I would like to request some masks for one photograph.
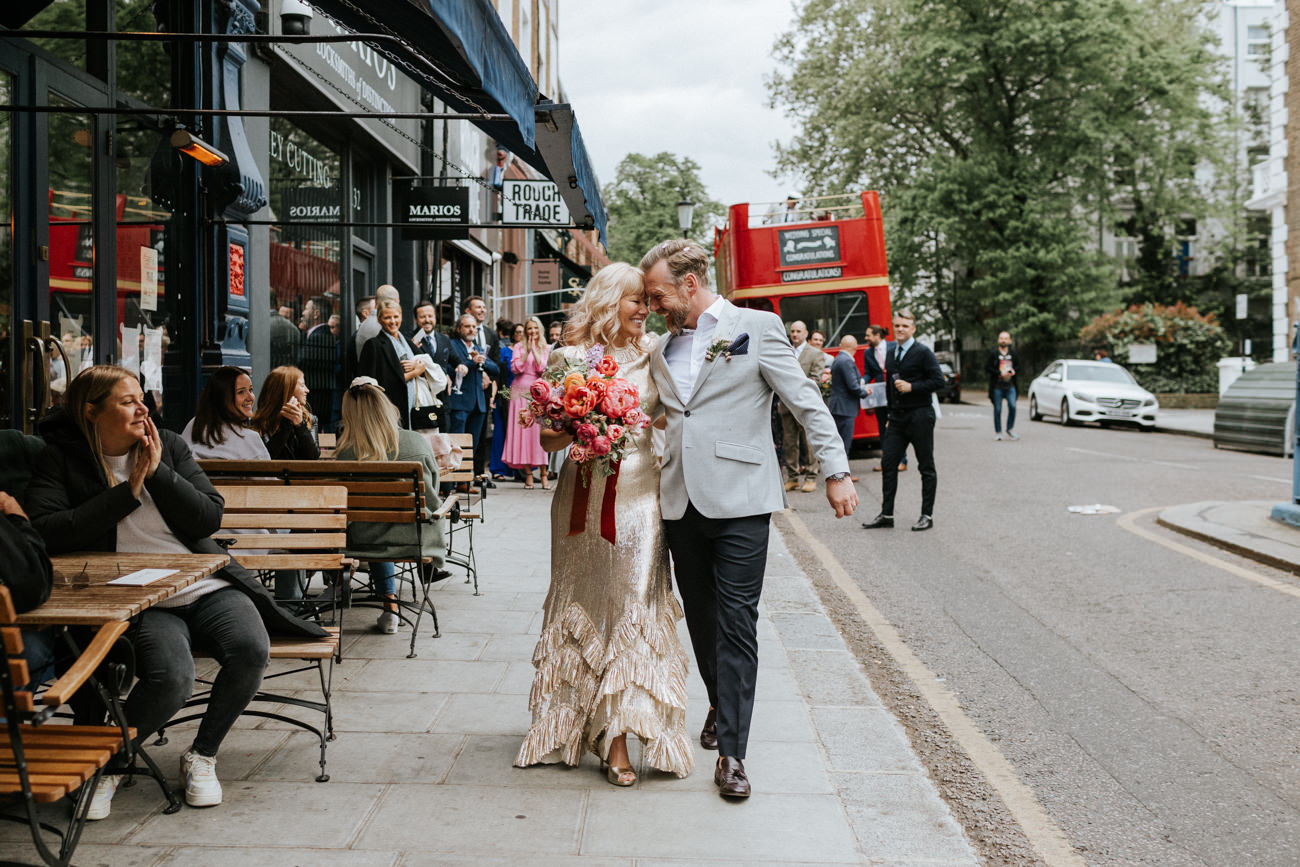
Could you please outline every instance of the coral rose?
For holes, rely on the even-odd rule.
[[[601,411],[612,419],[624,419],[627,412],[637,407],[639,396],[635,386],[624,380],[618,380],[611,383],[601,403]]]
[[[592,376],[587,379],[585,387],[596,396],[597,403],[603,400],[611,383],[607,380]]]
[[[612,442],[618,442],[624,435],[626,431],[623,426],[616,424],[612,424],[607,427],[606,434]]]
[[[595,437],[590,446],[591,451],[594,455],[601,456],[607,455],[611,451],[612,445],[610,438],[604,435]]]
[[[563,403],[564,410],[570,417],[579,418],[587,415],[595,408],[598,401],[596,397],[586,386],[571,389],[566,392]]]
[[[585,444],[590,444],[600,434],[595,425],[590,423],[583,423],[578,425],[575,430],[575,437],[581,442]]]
[[[616,374],[619,368],[617,363],[613,357],[609,355],[604,355],[595,366],[597,373],[607,376],[612,376]]]
[[[644,419],[644,414],[639,407],[634,407],[623,414],[622,419],[628,425],[635,425],[640,423]]]
[[[532,400],[538,403],[544,403],[548,401],[551,395],[551,385],[544,380],[539,379],[533,382],[530,388],[529,393]]]

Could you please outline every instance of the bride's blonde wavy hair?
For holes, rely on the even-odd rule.
[[[612,348],[620,331],[619,306],[625,297],[644,294],[644,274],[640,268],[626,263],[616,262],[605,266],[592,277],[579,301],[575,303],[569,314],[563,333],[563,343],[570,346],[587,347],[597,343]],[[644,351],[639,343],[628,343],[629,347]]]

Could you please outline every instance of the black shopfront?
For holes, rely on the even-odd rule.
[[[0,428],[31,429],[79,369],[94,363],[119,363],[138,371],[159,404],[166,427],[179,430],[187,421],[206,373],[225,363],[253,368],[255,380],[286,357],[271,344],[281,314],[304,337],[338,315],[339,338],[346,342],[354,325],[352,302],[387,281],[412,301],[439,268],[422,243],[402,241],[394,221],[395,193],[436,166],[431,108],[436,95],[443,119],[468,119],[546,171],[534,142],[535,86],[488,4],[375,0],[363,15],[346,0],[322,0],[306,37],[281,36],[278,0],[263,6],[251,0],[12,0],[0,14],[0,156],[0,342]],[[583,195],[599,209],[592,179],[584,171],[571,211],[585,215]],[[200,163],[205,147],[221,158],[217,166]],[[366,39],[353,39],[344,26],[366,31]]]

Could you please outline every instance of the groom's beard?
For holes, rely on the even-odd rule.
[[[672,335],[679,335],[683,330],[690,311],[689,302],[684,299],[674,299],[670,302],[666,297],[663,304],[663,314],[665,318],[667,327]]]

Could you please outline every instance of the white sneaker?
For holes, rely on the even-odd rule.
[[[1020,437],[1012,432],[1008,431],[1007,433],[1007,437],[1012,440],[1019,440]]]
[[[191,751],[185,753],[180,760],[180,773],[185,782],[185,797],[188,805],[194,807],[218,806],[222,801],[222,789],[215,772],[216,758],[204,756]]]
[[[110,815],[112,799],[121,781],[121,776],[105,774],[101,776],[92,795],[86,816],[88,821],[95,821],[105,819]]]
[[[386,634],[395,634],[398,630],[399,618],[396,612],[385,610],[379,616],[376,623],[376,627],[379,632]]]
[[[1003,436],[1001,433],[997,433],[994,437],[994,441],[1001,441],[1003,440]]]

